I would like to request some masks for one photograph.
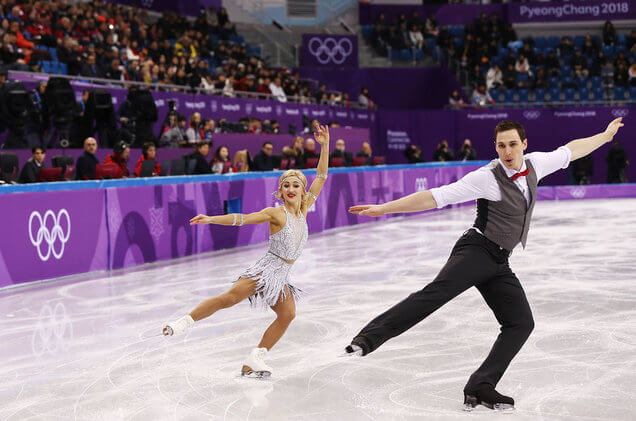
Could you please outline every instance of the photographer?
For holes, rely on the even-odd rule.
[[[410,164],[422,162],[424,162],[424,160],[421,155],[421,149],[419,146],[415,145],[409,145],[405,150],[404,152],[405,156]]]
[[[130,144],[133,143],[135,133],[136,113],[133,106],[132,99],[134,93],[137,89],[137,86],[132,86],[129,91],[124,102],[123,101],[117,112],[117,117],[120,124],[120,129],[121,139]]]
[[[472,148],[471,142],[469,139],[465,139],[464,143],[463,143],[462,147],[458,153],[458,160],[463,161],[469,161],[476,160],[476,153],[475,149]]]
[[[433,161],[450,161],[454,160],[454,156],[452,150],[449,149],[447,140],[442,140],[438,145],[438,146],[432,157]]]
[[[46,100],[45,93],[47,86],[47,81],[38,81],[36,88],[30,95],[29,110],[28,108],[29,115],[27,120],[26,131],[27,141],[30,146],[43,146],[47,145],[50,138],[51,131],[50,116]]]

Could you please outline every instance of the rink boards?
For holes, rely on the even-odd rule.
[[[0,205],[3,211],[0,227],[3,239],[0,243],[0,287],[82,273],[114,269],[263,242],[268,238],[268,228],[265,224],[240,227],[206,226],[190,227],[188,220],[197,214],[250,213],[277,204],[274,195],[281,172],[224,175],[190,176],[5,186],[0,191]],[[450,183],[486,162],[470,163],[428,163],[424,164],[332,169],[316,204],[311,208],[307,217],[310,234],[333,228],[370,222],[377,220],[348,213],[347,208],[354,204],[381,203],[415,192]],[[539,187],[539,200],[636,197],[636,184],[618,185],[566,186]],[[306,172],[310,184],[315,176],[315,170]]]

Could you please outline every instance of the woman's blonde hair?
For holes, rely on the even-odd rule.
[[[307,184],[307,180],[305,176],[300,170],[291,169],[286,171],[280,176],[279,181],[279,188],[276,194],[276,198],[284,200],[281,194],[280,190],[285,179],[289,177],[296,177],[300,180],[303,187],[302,191],[301,204],[301,212],[305,213],[307,211],[308,199],[307,190],[306,192]]]

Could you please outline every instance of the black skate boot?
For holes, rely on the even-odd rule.
[[[351,344],[345,347],[346,354],[351,356],[355,355],[360,356],[366,356],[369,352],[369,347],[367,344],[365,339],[361,337],[355,337],[351,342]]]
[[[498,411],[514,411],[514,399],[510,397],[502,395],[495,390],[491,385],[481,385],[479,388],[473,391],[464,391],[464,411],[471,411],[480,404],[490,409]]]

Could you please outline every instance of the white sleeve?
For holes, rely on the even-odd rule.
[[[560,169],[567,168],[571,160],[572,153],[570,149],[565,146],[562,146],[551,152],[534,152],[527,155],[527,157],[531,162],[537,175],[537,181],[554,172]]]
[[[459,180],[453,183],[443,186],[431,189],[430,190],[437,204],[437,208],[441,208],[452,204],[461,203],[482,198],[488,199],[494,201],[501,200],[497,183],[492,172],[489,168],[483,167],[467,174]]]

